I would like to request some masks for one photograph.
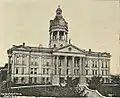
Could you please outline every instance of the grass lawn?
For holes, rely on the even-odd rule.
[[[53,96],[58,97],[63,97],[61,96],[68,97],[77,97],[78,95],[78,94],[75,89],[74,87],[66,87],[52,86],[41,87],[43,86],[39,87],[33,87],[27,88],[29,87],[23,88],[21,88],[17,89],[19,88],[15,88],[9,91],[11,92],[18,93],[22,93],[22,95],[26,96],[24,95],[31,96],[36,96],[49,97],[47,96],[51,97],[55,97]]]
[[[120,87],[116,86],[102,86],[99,90],[99,92],[103,95],[108,96],[108,94],[113,94],[114,97],[120,97]]]

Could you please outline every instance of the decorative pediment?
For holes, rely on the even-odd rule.
[[[71,44],[68,45],[63,47],[55,50],[54,52],[58,52],[69,53],[74,53],[85,54],[85,50],[82,50],[75,46]]]
[[[112,56],[108,53],[105,52],[101,54],[103,55],[101,56],[106,57],[108,57]]]

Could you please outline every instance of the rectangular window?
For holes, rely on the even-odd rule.
[[[47,77],[46,80],[46,82],[49,82],[49,77]]]
[[[59,68],[59,75],[61,75],[62,71],[61,73],[61,68]]]
[[[97,70],[95,70],[95,75],[97,75]]]
[[[31,76],[29,82],[32,83],[33,76],[32,78]]]
[[[95,66],[97,69],[97,61],[95,61]]]
[[[22,68],[21,74],[24,74],[24,68]]]
[[[104,62],[102,60],[102,68],[104,68]]]
[[[94,60],[92,63],[92,67],[94,67]]]
[[[79,75],[79,69],[77,69],[77,75]]]
[[[43,68],[43,74],[45,74],[45,68]]]
[[[59,68],[61,65],[61,59],[59,57]]]
[[[34,65],[34,59],[35,58],[31,57],[31,65]]]
[[[69,69],[67,69],[67,76],[69,73]]]
[[[102,82],[104,83],[104,78],[102,78]]]
[[[20,73],[19,72],[18,68],[16,68],[16,74]]]
[[[24,80],[24,77],[21,77],[21,81],[23,84]]]
[[[108,70],[104,71],[106,72],[106,75],[108,75]]]
[[[18,77],[14,77],[14,83],[18,83]]]
[[[88,75],[88,70],[86,70],[86,75]]]
[[[94,75],[94,70],[92,70],[92,75]]]
[[[49,69],[47,69],[47,74],[49,74]]]
[[[68,66],[69,62],[68,64],[69,61],[67,57],[67,59],[67,68],[69,65]]]
[[[34,65],[37,66],[38,64],[38,57],[34,57]]]
[[[49,66],[49,62],[46,62],[46,66]]]
[[[34,77],[34,83],[37,83],[37,77]]]
[[[36,60],[35,62],[35,66],[39,65],[38,64]]]
[[[76,75],[76,70],[74,68],[74,75]]]
[[[104,75],[104,70],[102,70],[102,75]]]
[[[42,82],[44,85],[45,81],[45,77],[42,77]]]
[[[109,79],[107,77],[106,79],[106,83],[109,83]]]
[[[34,74],[37,74],[37,68],[34,68]]]
[[[106,61],[105,67],[107,68],[108,66],[108,62]]]
[[[86,61],[86,63],[85,67],[88,67],[88,61]]]
[[[55,67],[55,76],[57,73],[57,69]]]
[[[75,58],[74,61],[74,67],[79,67],[79,58]]]
[[[21,55],[20,54],[16,54],[15,59],[15,64],[21,64]]]
[[[31,68],[31,74],[33,74],[33,68]]]
[[[74,67],[76,67],[76,59],[74,59]]]
[[[28,56],[24,55],[22,57],[22,64],[25,65],[26,63],[26,57]]]

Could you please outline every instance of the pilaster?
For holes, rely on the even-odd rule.
[[[98,56],[98,58],[98,75],[101,75],[101,71],[100,60]]]

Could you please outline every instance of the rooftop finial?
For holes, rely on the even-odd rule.
[[[56,11],[56,15],[58,15],[58,16],[62,14],[62,11],[59,4],[58,7]]]
[[[58,5],[58,8],[60,8],[60,5]]]

